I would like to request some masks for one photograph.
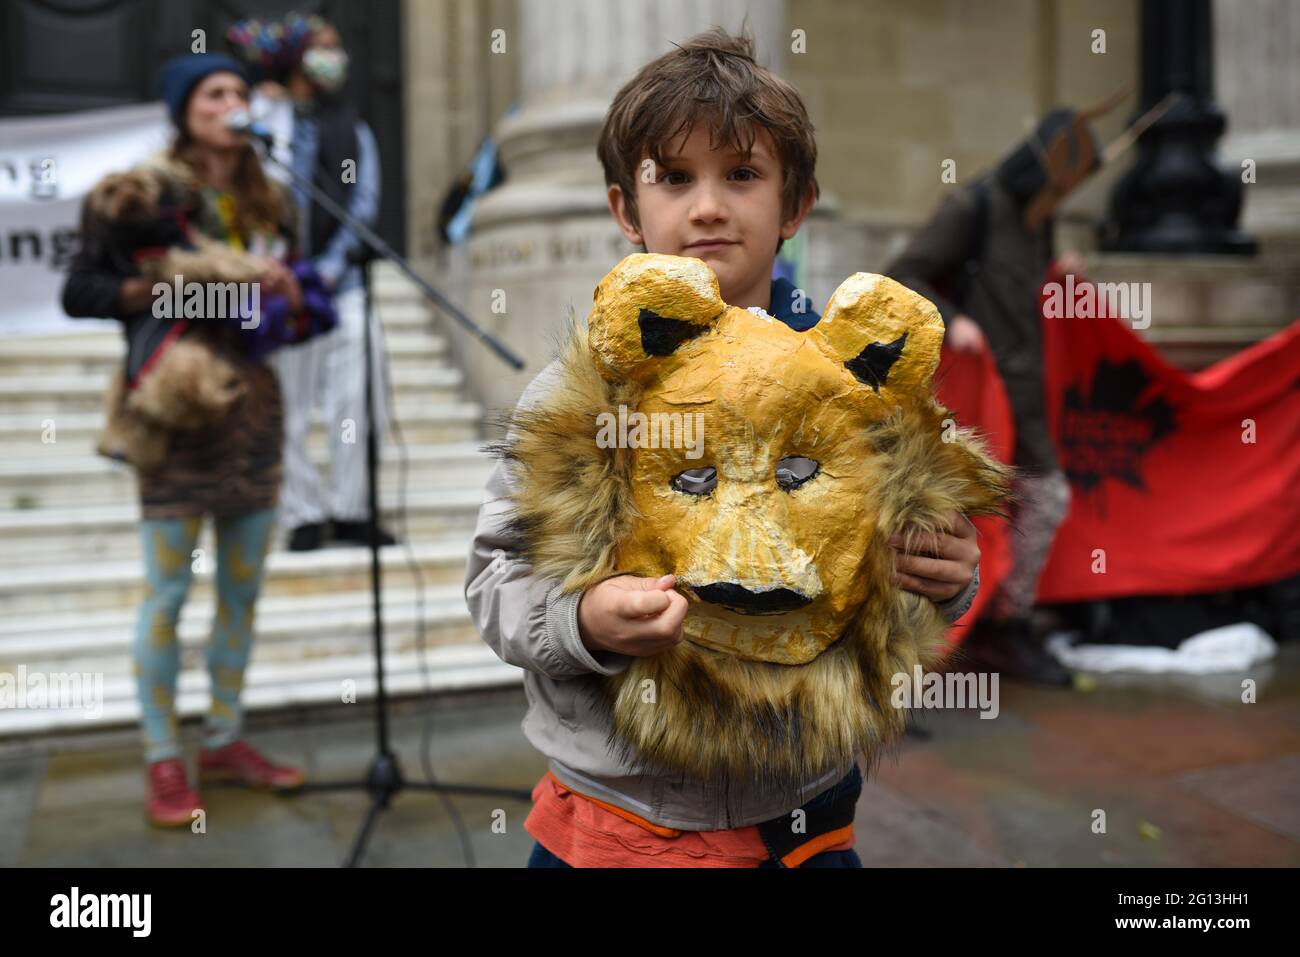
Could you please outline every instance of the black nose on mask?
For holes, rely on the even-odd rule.
[[[693,591],[701,600],[722,606],[736,613],[758,615],[788,612],[807,606],[813,599],[791,589],[782,588],[760,591],[754,591],[734,583],[715,583],[707,585],[693,587]]]

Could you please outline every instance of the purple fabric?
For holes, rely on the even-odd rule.
[[[318,273],[307,260],[299,259],[290,263],[290,267],[302,290],[302,310],[296,315],[291,314],[288,301],[284,296],[274,295],[262,298],[260,322],[254,328],[240,328],[245,351],[253,358],[263,358],[282,346],[298,344],[333,329],[338,321],[332,298]]]

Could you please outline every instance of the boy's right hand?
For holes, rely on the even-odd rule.
[[[623,575],[608,579],[584,591],[577,612],[580,637],[587,650],[605,650],[632,656],[649,656],[668,650],[684,639],[683,624],[688,605],[686,597],[674,590],[676,576],[669,574],[657,579]]]

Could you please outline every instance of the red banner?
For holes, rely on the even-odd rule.
[[[1194,594],[1260,585],[1300,572],[1300,322],[1198,374],[1175,369],[1125,321],[1112,318],[1062,318],[1059,298],[1043,321],[1046,407],[1061,466],[1070,480],[1073,500],[1039,585],[1039,601],[1049,603],[1141,595]],[[971,355],[943,351],[938,394],[964,424],[986,432],[996,455],[1008,459],[1013,426],[1001,382],[987,352]],[[973,621],[1009,566],[1004,527],[996,521],[981,525],[981,600],[962,621]],[[1048,281],[1065,282],[1057,272]]]
[[[1014,424],[1003,384],[987,348],[977,353],[958,352],[944,347],[935,377],[937,396],[941,402],[953,411],[961,427],[974,426],[980,430],[991,453],[1004,462],[1012,458],[1014,447]],[[980,587],[973,605],[949,632],[950,641],[958,639],[967,627],[977,620],[995,592],[997,585],[1010,569],[1011,556],[1005,521],[998,518],[976,517],[971,520],[976,527],[980,551]]]

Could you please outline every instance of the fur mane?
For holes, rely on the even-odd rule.
[[[661,655],[634,658],[626,670],[599,683],[597,706],[611,721],[610,747],[639,772],[689,771],[710,781],[748,777],[795,789],[831,766],[845,768],[862,752],[869,766],[902,735],[906,714],[890,704],[892,675],[938,666],[947,655],[946,623],[932,601],[894,586],[890,537],[910,525],[922,532],[934,532],[951,509],[970,514],[1000,514],[1007,497],[1010,470],[989,456],[970,430],[959,430],[952,441],[941,440],[947,410],[929,399],[894,412],[870,428],[870,440],[881,460],[885,479],[878,486],[879,523],[861,570],[870,584],[865,604],[841,638],[811,662],[797,666],[743,660],[685,640]],[[514,411],[506,439],[489,447],[517,473],[513,529],[537,575],[561,579],[566,592],[585,589],[624,571],[615,567],[616,546],[638,519],[631,491],[631,450],[597,446],[597,415],[621,404],[637,409],[644,390],[632,382],[606,382],[589,350],[585,326],[573,321],[559,359],[560,379],[536,405]],[[653,701],[642,700],[647,688],[654,690]]]

